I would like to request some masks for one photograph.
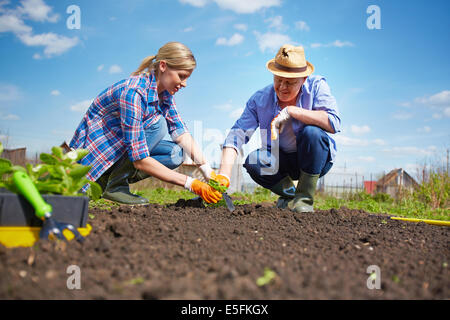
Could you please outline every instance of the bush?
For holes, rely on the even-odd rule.
[[[385,202],[386,203],[393,203],[394,200],[389,194],[385,193],[381,193],[381,192],[373,195],[372,199],[379,203]]]
[[[450,191],[450,182],[448,172],[430,172],[429,177],[426,182],[425,180],[414,193],[414,198],[427,204],[433,209],[446,209],[449,205],[448,199]]]

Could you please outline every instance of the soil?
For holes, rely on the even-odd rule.
[[[33,247],[8,249],[0,245],[0,299],[450,299],[449,257],[449,228],[445,227],[391,220],[388,216],[341,208],[307,214],[295,214],[287,210],[274,209],[272,203],[238,206],[232,214],[225,208],[203,208],[198,202],[181,200],[176,204],[165,206],[152,204],[140,207],[123,206],[110,210],[90,209],[92,231],[83,243],[39,240]],[[67,269],[72,265],[79,266],[81,290],[68,290],[67,283],[73,272]],[[367,283],[376,283],[369,279],[368,266],[379,266],[381,289],[369,289]],[[259,287],[256,280],[262,276],[266,267],[277,274],[268,284]]]

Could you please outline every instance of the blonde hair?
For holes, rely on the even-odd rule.
[[[196,61],[190,49],[181,43],[177,42],[168,42],[159,49],[157,55],[153,56],[149,56],[144,59],[141,63],[139,67],[136,71],[132,73],[132,76],[138,75],[142,73],[151,73],[153,70],[157,76],[160,61],[165,60],[169,68],[177,70],[191,70],[195,69],[196,65]]]

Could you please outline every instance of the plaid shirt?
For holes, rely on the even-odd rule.
[[[158,97],[156,81],[154,74],[147,74],[143,73],[118,82],[102,92],[95,98],[78,127],[69,145],[75,149],[81,148],[87,149],[91,152],[81,160],[81,164],[93,166],[87,175],[88,180],[95,181],[126,152],[132,162],[149,157],[145,133],[145,129],[158,121],[163,116],[166,120],[169,133],[173,140],[187,131],[187,127],[179,115],[172,95],[168,91],[164,91],[160,101]],[[86,185],[83,190],[87,189]]]

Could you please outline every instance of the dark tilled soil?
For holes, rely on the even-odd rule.
[[[0,245],[0,299],[446,299],[450,299],[449,258],[449,228],[390,220],[386,215],[375,215],[344,208],[338,210],[318,211],[312,214],[295,214],[287,210],[274,209],[272,204],[238,206],[232,214],[224,208],[196,208],[195,204],[180,201],[170,206],[151,205],[133,208],[124,206],[113,210],[89,210],[96,217],[90,220],[93,230],[84,243],[39,241],[34,247],[9,249]],[[373,265],[380,267],[381,288],[370,290],[367,286],[369,275],[366,268]],[[70,265],[79,265],[81,290],[68,290],[67,282],[72,273],[66,273]],[[276,272],[276,276],[268,285],[258,286],[256,280],[263,275],[266,267]]]

